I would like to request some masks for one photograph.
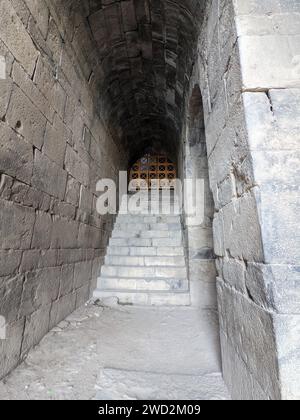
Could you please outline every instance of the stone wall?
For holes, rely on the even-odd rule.
[[[240,399],[295,399],[299,398],[299,288],[299,234],[297,230],[299,207],[299,88],[300,84],[299,61],[299,2],[272,0],[267,2],[238,0],[232,1],[214,0],[209,3],[199,45],[199,62],[196,66],[203,96],[210,179],[215,205],[214,230],[214,245],[217,256],[219,317],[224,377],[233,397]]]
[[[124,156],[110,130],[102,121],[97,111],[98,92],[93,70],[92,42],[81,12],[69,14],[67,7],[68,3],[48,0],[1,0],[0,7],[0,212],[0,315],[6,318],[7,326],[7,340],[0,341],[0,376],[7,374],[44,335],[47,331],[88,299],[95,283],[112,225],[111,218],[100,217],[95,210],[96,193],[95,184],[102,177],[116,178]]]
[[[191,78],[190,89],[188,93],[185,114],[185,122],[183,130],[182,148],[179,160],[182,164],[182,178],[195,181],[202,180],[204,189],[202,195],[203,214],[201,216],[202,220],[197,221],[195,218],[191,218],[186,214],[184,218],[185,226],[185,233],[186,251],[192,304],[202,308],[215,310],[217,309],[216,286],[216,274],[215,257],[213,249],[213,239],[212,224],[214,213],[214,204],[209,184],[208,163],[205,132],[202,97],[197,77],[194,73]],[[195,206],[197,193],[195,196],[193,205]]]

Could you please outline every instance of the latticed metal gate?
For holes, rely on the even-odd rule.
[[[135,189],[147,189],[156,188],[162,189],[169,188],[173,188],[176,177],[176,166],[167,156],[163,155],[158,155],[146,154],[133,165],[130,172],[130,176],[131,186]]]

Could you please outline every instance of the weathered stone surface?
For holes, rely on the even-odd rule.
[[[247,368],[252,374],[262,389],[267,389],[270,399],[276,399],[280,398],[280,390],[277,354],[276,353],[276,339],[274,331],[274,318],[272,313],[267,311],[256,305],[249,299],[240,293],[228,287],[220,278],[217,283],[218,289],[218,301],[220,317],[220,326],[221,330],[229,339],[234,349],[246,363]],[[247,314],[246,318],[243,314]]]
[[[92,273],[91,268],[92,270],[92,263],[93,262],[90,261],[86,262],[80,262],[75,264],[74,269],[74,285],[75,289],[77,289],[86,284],[90,282]]]
[[[5,124],[0,123],[0,159],[1,171],[22,181],[29,183],[32,175],[33,165],[33,153],[32,146],[25,140],[21,138]]]
[[[11,127],[23,136],[24,136],[25,140],[31,143],[39,149],[42,147],[44,134],[46,123],[45,117],[41,113],[39,110],[21,90],[15,86],[13,90],[7,114],[7,120]]]
[[[62,297],[57,301],[52,304],[50,316],[50,328],[52,328],[67,317],[70,314],[75,310],[76,300],[76,292],[69,294]]]
[[[39,343],[45,334],[49,331],[50,317],[50,313],[51,305],[47,305],[42,307],[38,310],[34,312],[30,315],[26,317],[25,329],[24,334],[24,339],[22,345],[22,354],[26,354],[32,347]]]
[[[0,251],[0,276],[7,276],[11,274],[14,274],[18,269],[20,265],[22,255],[22,251]]]
[[[60,277],[60,267],[54,267],[52,268],[48,268],[27,273],[24,284],[21,307],[20,314],[24,316],[25,315],[29,315],[44,306],[49,304],[57,299],[59,293]]]
[[[52,219],[50,213],[36,212],[36,219],[34,227],[32,242],[31,247],[38,249],[45,249],[50,248],[51,243],[52,223]]]
[[[1,376],[6,375],[19,364],[24,326],[24,319],[20,319],[14,323],[8,325],[6,330],[7,338],[6,340],[0,340],[0,353],[1,351],[0,366]]]
[[[67,172],[60,168],[47,157],[36,149],[35,151],[33,172],[32,183],[34,187],[40,190],[58,198],[63,199],[65,192],[67,177]]]
[[[248,290],[252,297],[258,305],[263,306],[280,313],[290,314],[294,314],[298,312],[300,299],[300,271],[299,266],[285,265],[283,264],[273,265],[249,263],[247,268],[246,275],[246,283]]]
[[[29,208],[15,205],[11,202],[0,200],[0,211],[1,215],[0,222],[0,232],[1,244],[0,248],[5,249],[26,249],[30,248],[31,239],[35,217],[34,211]]]
[[[21,275],[15,275],[17,276],[8,277],[0,281],[0,315],[4,317],[7,324],[12,323],[18,318],[18,313],[20,305],[22,294],[24,277]]]
[[[24,27],[20,19],[9,0],[2,0],[0,7],[0,37],[17,59],[24,67],[29,74],[32,75],[38,54],[38,52],[34,46],[33,42]]]
[[[55,267],[57,264],[57,250],[43,250],[34,249],[28,250],[23,252],[22,260],[20,268],[20,272],[24,272],[35,271],[33,270],[49,267]]]
[[[53,219],[53,226],[51,244],[51,248],[77,248],[78,224],[77,222],[73,221],[69,221],[68,219],[55,216]]]
[[[63,265],[61,269],[61,276],[60,293],[60,297],[63,296],[70,294],[73,291],[74,287],[74,267],[73,263],[68,265]]]

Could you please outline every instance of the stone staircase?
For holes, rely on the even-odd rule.
[[[164,305],[168,306],[179,305],[185,306],[190,305],[190,295],[182,236],[182,228],[180,216],[174,215],[167,215],[161,214],[162,208],[156,215],[132,214],[119,214],[110,241],[105,262],[101,270],[101,274],[98,280],[98,287],[94,293],[94,297],[103,300],[110,298],[117,298],[119,304],[160,306]]]

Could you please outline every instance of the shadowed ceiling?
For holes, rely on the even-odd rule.
[[[197,37],[203,13],[203,0],[93,0],[79,1],[64,0],[64,6],[69,3],[70,9],[79,8],[85,19],[84,25],[88,28],[95,49],[91,52],[95,63],[94,73],[98,83],[99,95],[99,111],[111,128],[131,151],[131,156],[138,155],[148,146],[163,144],[165,148],[173,149],[178,136],[185,91],[188,84],[193,62]]]

